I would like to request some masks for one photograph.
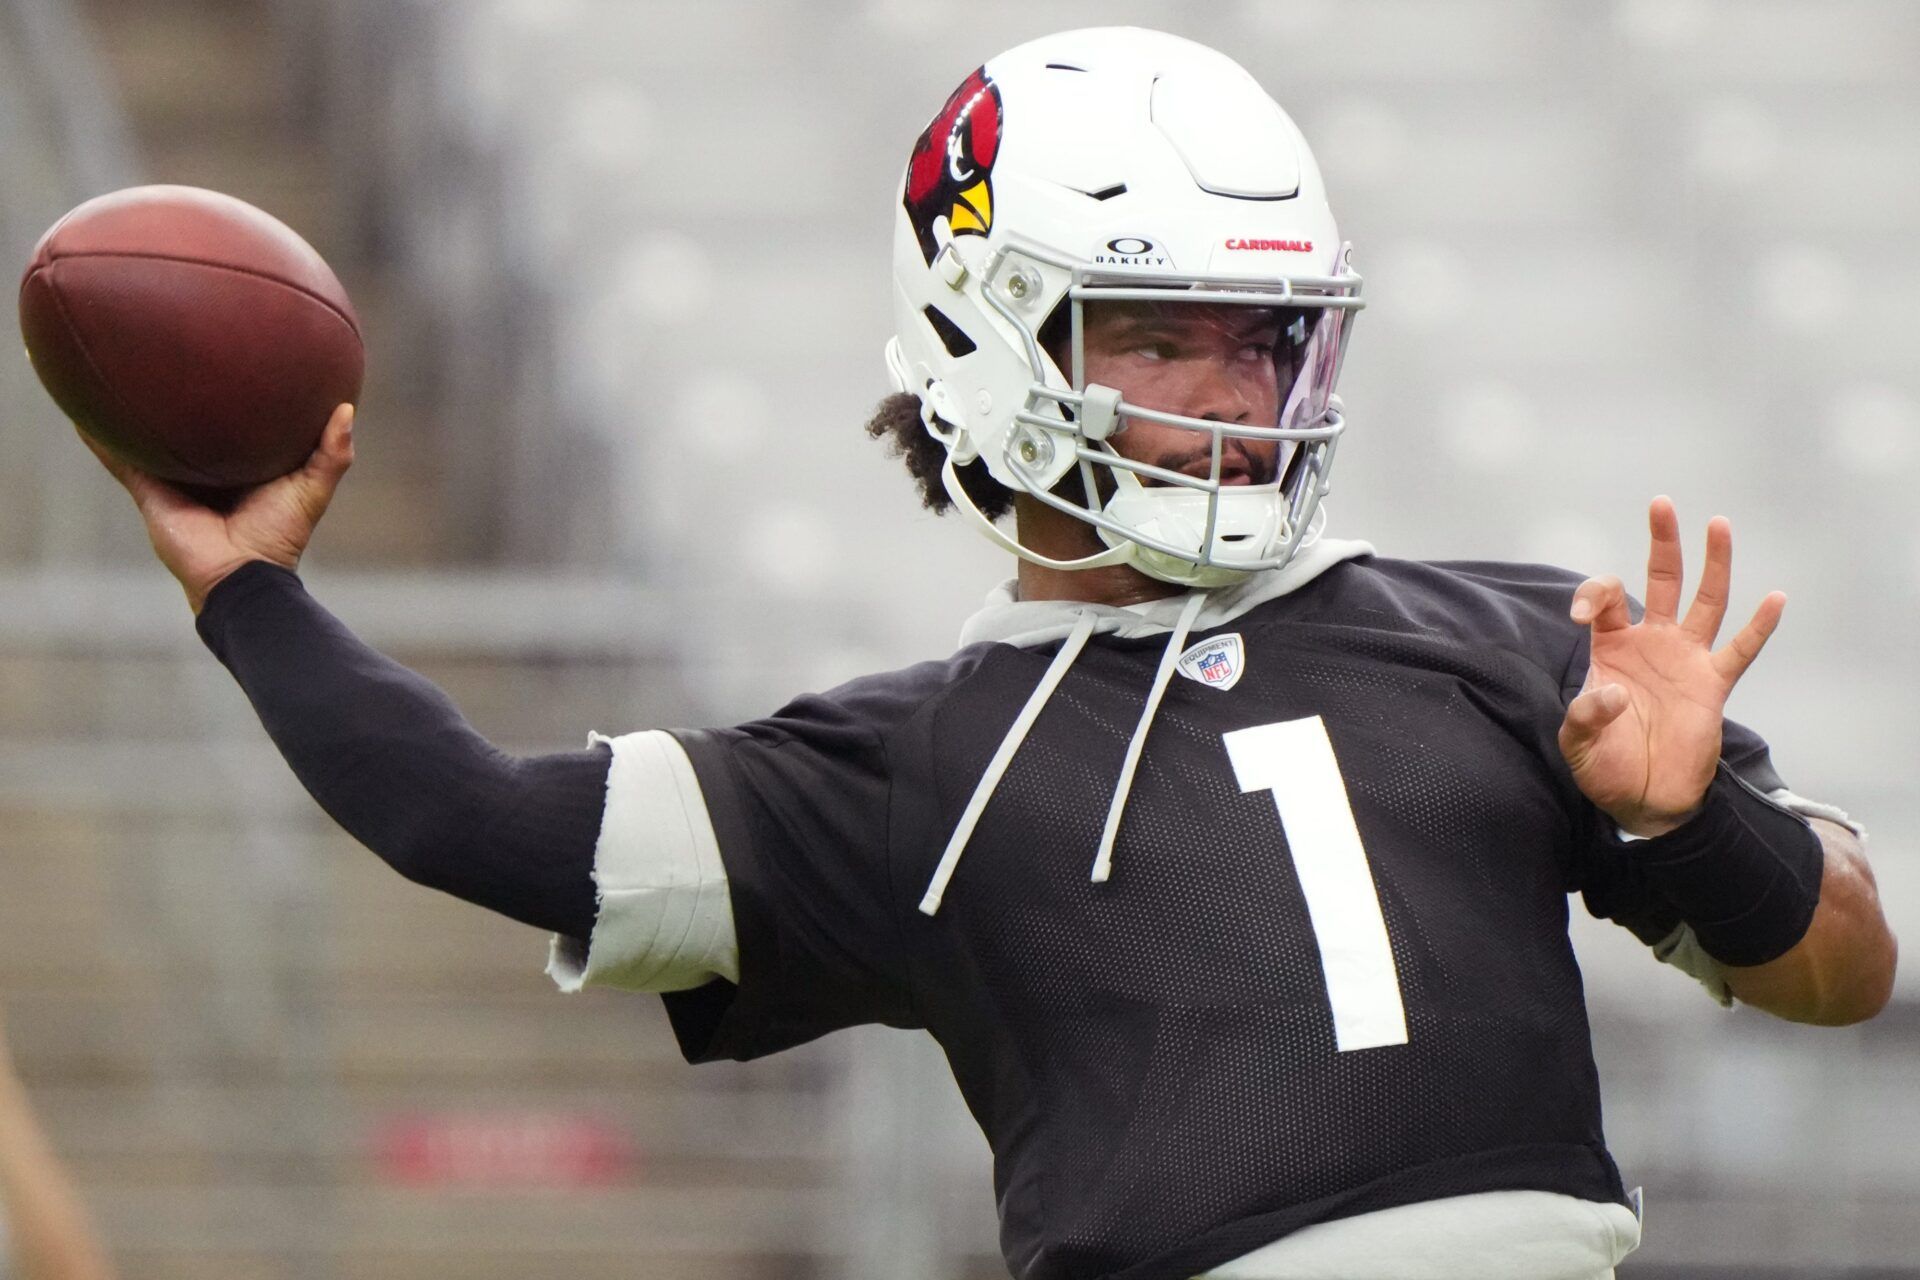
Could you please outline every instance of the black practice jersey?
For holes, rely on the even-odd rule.
[[[1089,880],[1104,817],[1166,638],[1093,637],[1049,702],[992,796],[936,916],[917,905],[973,788],[1058,646],[974,645],[945,661],[854,682],[737,729],[677,733],[696,769],[728,873],[740,950],[740,980],[667,997],[676,1030],[690,1059],[755,1058],[855,1023],[926,1029],[937,1038],[993,1150],[1006,1259],[1022,1280],[1187,1277],[1316,1222],[1428,1199],[1499,1189],[1543,1189],[1601,1202],[1624,1197],[1605,1146],[1580,975],[1566,934],[1568,893],[1652,943],[1679,925],[1564,768],[1555,733],[1586,668],[1586,631],[1566,619],[1576,575],[1537,566],[1411,563],[1363,556],[1192,639],[1239,634],[1240,676],[1228,689],[1176,677],[1153,720],[1106,884]],[[1725,758],[1761,790],[1780,788],[1760,739],[1729,722]]]

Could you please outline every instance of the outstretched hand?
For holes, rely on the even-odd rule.
[[[158,557],[183,587],[192,610],[198,614],[214,585],[251,560],[265,560],[294,570],[354,455],[352,436],[353,405],[343,404],[334,411],[313,453],[299,469],[247,491],[230,510],[215,509],[179,487],[149,475],[111,455],[82,433],[81,439],[134,498]]]
[[[1769,593],[1740,632],[1718,650],[1712,647],[1726,614],[1731,572],[1731,527],[1723,516],[1708,522],[1705,566],[1696,595],[1683,620],[1678,615],[1682,590],[1682,555],[1677,515],[1669,498],[1653,501],[1649,514],[1651,541],[1644,618],[1633,624],[1620,578],[1611,575],[1587,580],[1574,592],[1571,619],[1591,625],[1591,659],[1583,689],[1569,706],[1557,738],[1580,790],[1629,834],[1652,837],[1676,828],[1699,810],[1720,755],[1723,709],[1728,696],[1778,625],[1787,600],[1782,592]]]

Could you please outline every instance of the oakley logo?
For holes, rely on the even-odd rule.
[[[1314,246],[1311,240],[1234,238],[1226,241],[1225,247],[1229,250],[1240,251],[1274,251],[1296,253],[1312,253]]]
[[[1170,260],[1154,242],[1140,237],[1119,237],[1107,242],[1103,250],[1093,254],[1093,262],[1098,265],[1163,267],[1169,265]]]

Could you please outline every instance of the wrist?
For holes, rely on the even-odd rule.
[[[1699,802],[1684,812],[1668,815],[1637,813],[1624,816],[1609,814],[1624,837],[1636,840],[1654,840],[1678,831],[1699,819],[1707,807],[1707,797],[1704,793]]]
[[[1804,819],[1772,802],[1743,782],[1723,762],[1695,815],[1656,836],[1632,842],[1625,853],[1641,863],[1649,880],[1693,930],[1705,952],[1725,965],[1750,966],[1779,957],[1802,939],[1818,904],[1825,856],[1820,840]]]
[[[183,578],[182,585],[192,613],[197,617],[202,613],[210,596],[220,585],[251,564],[264,563],[292,572],[295,567],[264,556],[249,554],[241,554],[212,571],[195,574],[191,581]]]
[[[195,628],[202,640],[221,662],[226,663],[229,632],[252,612],[257,597],[288,593],[304,594],[304,586],[296,573],[272,560],[250,559],[236,566],[209,589],[195,620]]]

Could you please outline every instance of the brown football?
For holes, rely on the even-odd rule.
[[[365,364],[359,322],[337,277],[316,251],[283,223],[241,200],[209,190],[165,185],[131,188],[92,199],[67,214],[42,237],[21,281],[20,322],[31,364],[56,403],[90,438],[144,471],[186,485],[228,489],[260,483],[299,467],[313,449],[336,405],[358,401]]]

